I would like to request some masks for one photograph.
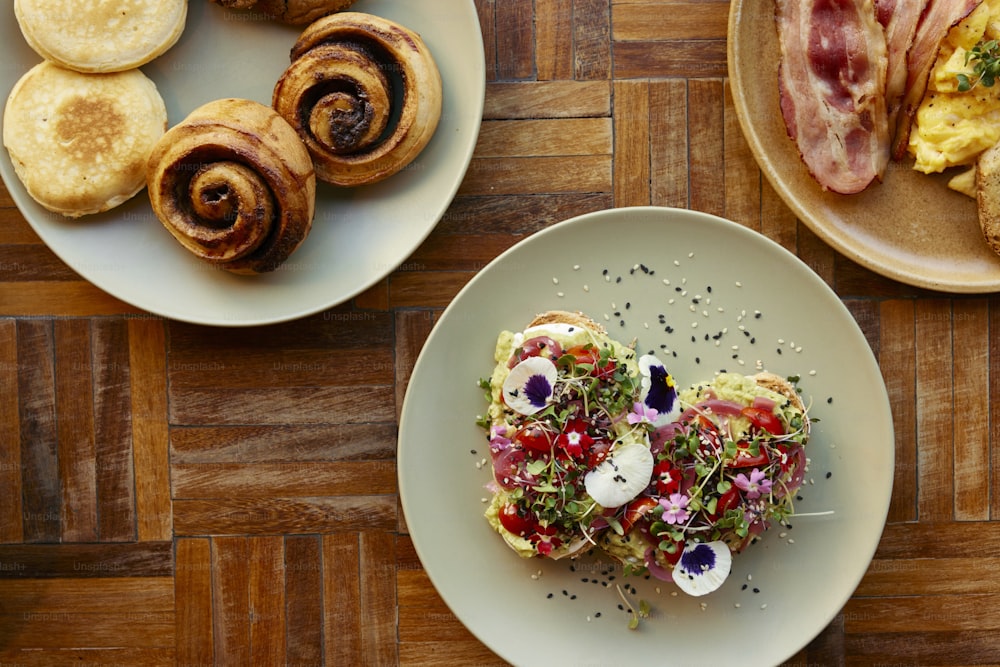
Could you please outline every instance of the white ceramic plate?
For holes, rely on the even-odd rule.
[[[442,119],[430,144],[406,170],[374,186],[342,191],[320,185],[313,231],[296,253],[273,275],[242,277],[207,267],[173,240],[154,216],[144,193],[115,211],[74,221],[48,212],[31,200],[16,177],[6,151],[0,151],[0,172],[19,209],[48,247],[80,275],[119,299],[155,314],[184,321],[223,326],[255,325],[294,319],[327,309],[360,293],[394,270],[426,238],[451,202],[471,159],[481,123],[485,86],[485,65],[481,32],[473,0],[359,0],[352,9],[391,18],[421,34],[436,59],[443,81]],[[263,21],[256,14],[231,12],[204,0],[190,0],[186,31],[169,52],[141,69],[156,82],[166,102],[171,126],[197,106],[220,97],[243,97],[270,104],[272,88],[289,63],[289,50],[302,29]],[[10,7],[0,14],[0,90],[9,91],[20,76],[41,59],[24,42]]]
[[[774,20],[774,3],[770,0],[732,0],[729,20],[728,51],[729,75],[736,112],[749,145],[763,173],[791,210],[822,239],[852,260],[880,274],[911,285],[950,292],[981,293],[1000,290],[1000,257],[987,246],[979,226],[975,200],[948,189],[946,182],[953,174],[928,176],[912,170],[912,159],[890,164],[883,183],[872,185],[861,194],[846,196],[822,191],[803,165],[794,142],[789,139],[780,112],[777,85],[779,51]]]
[[[455,298],[432,331],[414,369],[402,411],[398,447],[399,491],[414,546],[438,592],[469,629],[500,656],[518,665],[580,665],[635,664],[774,665],[795,654],[829,623],[854,591],[869,564],[884,526],[892,486],[894,444],[889,402],[879,369],[865,338],[840,300],[806,265],[772,241],[737,224],[708,215],[676,209],[634,208],[592,213],[555,225],[521,242],[489,264]],[[722,369],[756,372],[757,365],[784,376],[801,375],[800,386],[817,422],[808,449],[811,465],[797,513],[834,513],[795,519],[785,538],[775,529],[735,559],[733,573],[721,589],[703,599],[671,594],[674,585],[641,579],[629,581],[603,557],[594,556],[575,564],[518,558],[482,518],[490,466],[477,467],[489,454],[485,434],[474,422],[487,406],[477,380],[492,373],[495,338],[502,329],[520,330],[536,313],[551,309],[579,310],[606,324],[611,334],[626,342],[637,336],[639,351],[654,350],[681,384],[695,383]],[[630,631],[615,586],[627,583],[636,587],[629,601],[648,600],[653,610],[636,631]]]

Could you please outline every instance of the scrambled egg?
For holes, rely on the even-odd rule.
[[[958,91],[958,74],[965,73],[972,82],[975,78],[973,71],[974,61],[966,64],[966,53],[981,40],[1000,39],[1000,0],[985,0],[964,21],[954,27],[942,42],[938,56],[928,82],[927,92],[916,114],[915,127],[910,135],[909,149],[915,160],[914,169],[926,173],[940,172],[950,167],[973,164],[980,153],[1000,141],[1000,81],[992,87],[978,85],[965,92]],[[958,175],[952,187],[963,192],[963,178],[970,181],[970,174]]]

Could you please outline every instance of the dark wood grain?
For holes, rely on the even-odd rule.
[[[896,457],[889,519],[870,567],[843,609],[786,665],[991,665],[1000,656],[1000,335],[1000,302],[996,295],[951,295],[915,288],[876,274],[841,255],[796,219],[760,172],[741,130],[726,71],[727,0],[474,0],[483,36],[487,86],[481,130],[468,172],[440,222],[415,251],[381,280],[345,303],[291,323],[233,329],[205,327],[153,317],[86,282],[47,248],[0,186],[0,594],[0,665],[506,665],[465,627],[438,595],[414,549],[401,507],[396,479],[396,441],[400,411],[414,365],[441,312],[476,273],[515,243],[566,218],[614,207],[647,204],[691,208],[724,216],[775,241],[801,259],[840,296],[878,361],[893,413]]]

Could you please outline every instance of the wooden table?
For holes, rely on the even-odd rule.
[[[0,632],[0,664],[275,665],[503,664],[465,629],[436,594],[414,552],[399,504],[394,465],[397,418],[411,368],[438,314],[476,271],[513,243],[564,218],[609,207],[648,204],[686,207],[728,217],[779,242],[799,256],[836,290],[856,318],[879,360],[890,395],[897,432],[896,480],[887,528],[874,561],[853,597],[829,627],[789,662],[794,665],[881,664],[971,665],[1000,662],[1000,533],[994,520],[1000,511],[1000,355],[1000,303],[992,296],[952,296],[918,290],[871,273],[834,252],[798,222],[762,178],[741,136],[726,79],[726,27],[729,3],[723,0],[476,0],[485,39],[488,83],[481,139],[457,198],[428,240],[377,287],[322,315],[282,325],[232,331],[151,318],[84,282],[43,245],[2,189],[0,193]]]

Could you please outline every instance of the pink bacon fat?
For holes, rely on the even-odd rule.
[[[917,25],[915,34],[907,55],[907,77],[905,94],[902,100],[896,124],[892,150],[892,157],[897,160],[902,159],[907,152],[910,132],[913,120],[926,91],[928,80],[939,51],[941,42],[952,28],[965,18],[980,5],[982,0],[928,0]],[[912,7],[905,11],[913,11]]]
[[[873,0],[777,0],[775,15],[781,53],[779,72],[780,106],[788,134],[796,143],[803,160],[812,175],[824,189],[844,194],[860,193],[882,175],[889,160],[891,140],[885,94],[887,58],[885,33],[877,18]]]

